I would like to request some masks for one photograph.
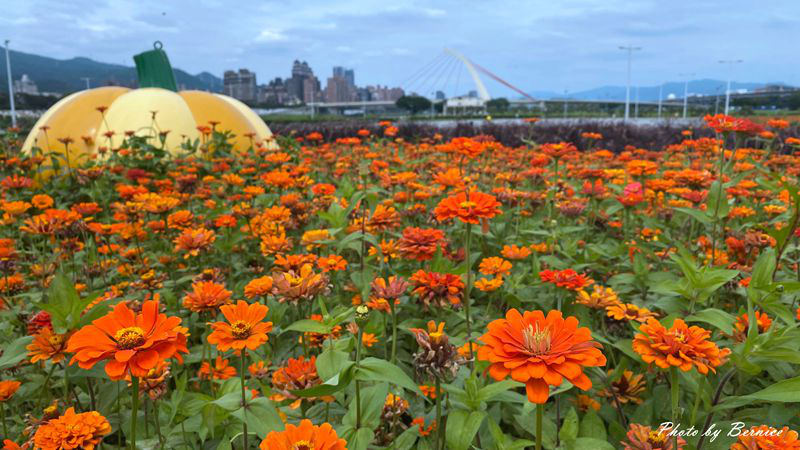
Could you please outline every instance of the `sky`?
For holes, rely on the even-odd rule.
[[[745,82],[781,82],[800,86],[800,66],[796,63],[800,26],[800,0],[525,0],[521,1],[431,0],[395,0],[388,2],[357,0],[323,0],[281,1],[235,0],[4,0],[4,12],[0,17],[0,39],[10,39],[12,49],[62,59],[83,56],[104,62],[132,65],[132,55],[148,49],[156,39],[162,41],[174,67],[193,73],[208,71],[220,77],[225,69],[247,68],[256,72],[259,83],[289,75],[293,59],[307,60],[323,84],[336,64],[355,69],[356,84],[408,85],[420,91],[468,85],[467,72],[441,56],[444,48],[451,48],[524,91],[578,91],[606,85],[625,85],[627,54],[618,47],[630,45],[642,48],[632,55],[632,84],[647,87],[685,77],[727,79]],[[483,78],[492,96],[510,93],[507,88]],[[718,63],[720,59],[744,61],[733,66]]]

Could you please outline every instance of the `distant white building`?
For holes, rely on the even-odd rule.
[[[444,104],[443,113],[446,115],[450,114],[455,115],[469,113],[485,113],[486,109],[486,101],[476,96],[463,96],[461,97],[455,97],[447,99]]]
[[[20,80],[14,80],[14,92],[18,94],[38,95],[39,93],[38,88],[36,84],[33,80],[29,78],[27,74],[23,74]]]

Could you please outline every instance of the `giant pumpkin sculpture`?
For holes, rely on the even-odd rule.
[[[158,46],[157,49],[135,56],[140,88],[134,89],[112,86],[79,91],[60,100],[41,116],[24,142],[22,152],[29,155],[35,148],[62,154],[72,168],[83,163],[96,154],[99,147],[115,148],[121,144],[126,132],[133,132],[137,135],[152,138],[155,144],[160,145],[159,133],[166,132],[165,147],[171,154],[176,154],[186,140],[192,141],[202,137],[198,127],[213,127],[220,131],[230,131],[236,136],[231,141],[236,151],[243,151],[253,145],[275,146],[271,132],[262,119],[245,104],[228,96],[201,91],[177,91],[174,75],[164,52]],[[69,137],[71,141],[68,147],[61,141]]]

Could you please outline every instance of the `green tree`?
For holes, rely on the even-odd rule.
[[[403,96],[399,98],[396,102],[396,106],[402,109],[409,111],[412,115],[422,111],[429,110],[431,106],[431,101],[424,97],[411,95],[413,96]]]
[[[500,97],[502,98],[492,99],[486,102],[486,106],[488,110],[493,111],[506,111],[510,108],[510,103],[508,99]]]

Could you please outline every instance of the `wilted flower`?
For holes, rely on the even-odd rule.
[[[415,328],[411,329],[420,348],[418,352],[414,354],[414,364],[415,372],[419,378],[449,380],[455,376],[459,366],[465,363],[465,359],[459,354],[455,346],[449,343],[449,339],[444,332],[444,322],[437,324],[430,320],[427,325],[427,330]]]

